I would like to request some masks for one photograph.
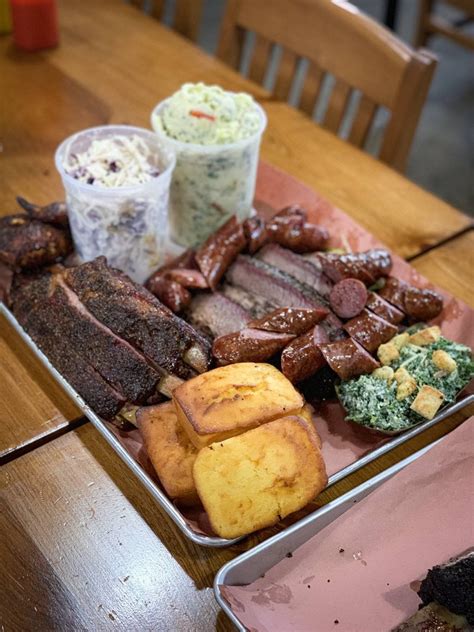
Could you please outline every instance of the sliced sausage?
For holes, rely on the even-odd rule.
[[[378,294],[374,292],[368,292],[367,308],[372,312],[393,324],[399,324],[404,319],[405,315],[402,311],[387,301]]]
[[[368,351],[373,352],[377,350],[379,346],[389,340],[398,333],[398,328],[384,319],[365,309],[361,314],[344,324],[345,331]]]
[[[242,226],[233,215],[218,231],[211,235],[201,247],[197,251],[195,257],[199,267],[209,286],[213,290],[215,290],[220,280],[230,265],[239,253],[246,245],[246,241]]]
[[[154,274],[161,274],[169,270],[185,268],[186,269],[196,269],[195,255],[195,251],[192,249],[188,249],[180,255],[168,262],[162,265]]]
[[[364,348],[353,339],[349,338],[344,340],[325,344],[318,344],[320,351],[331,368],[343,381],[364,374],[370,373],[381,365],[374,359]]]
[[[250,328],[246,328],[238,332],[233,333],[217,338],[214,342],[212,348],[212,354],[219,364],[223,365],[241,362],[264,362],[286,346],[290,341],[294,339],[293,335],[264,331]]]
[[[327,229],[319,226],[302,221],[303,218],[299,216],[289,216],[287,217],[277,217],[267,223],[267,230],[270,240],[297,253],[306,253],[320,250],[326,246],[329,236]]]
[[[298,216],[302,217],[304,222],[308,221],[307,220],[307,210],[299,204],[293,204],[283,208],[274,215],[274,218],[281,217],[294,216]]]
[[[428,321],[434,318],[440,314],[443,308],[443,297],[436,292],[428,289],[422,289],[411,286],[405,289],[404,296],[404,303],[405,311],[412,320],[417,321]]]
[[[253,320],[248,323],[249,327],[264,330],[276,332],[293,334],[298,336],[306,332],[319,322],[325,318],[329,312],[326,308],[289,308],[279,308],[260,318]]]
[[[268,242],[269,238],[266,228],[266,224],[263,218],[257,216],[255,217],[249,218],[243,222],[243,228],[245,236],[247,240],[247,249],[250,254],[254,254]]]
[[[334,312],[340,317],[346,319],[355,317],[362,312],[367,302],[368,294],[366,287],[363,282],[357,279],[348,278],[342,280],[335,284],[331,291],[329,296],[330,304]]]
[[[316,325],[313,330],[297,338],[286,346],[283,351],[281,357],[281,369],[284,375],[293,383],[297,383],[310,377],[326,364],[326,362],[316,343],[328,342],[328,336],[324,329]]]
[[[159,274],[155,273],[146,283],[147,289],[159,299],[163,303],[174,312],[177,313],[188,307],[192,299],[192,295],[188,290],[178,283]]]
[[[383,288],[378,293],[380,296],[403,312],[405,312],[404,295],[405,290],[409,287],[406,282],[394,277],[388,277]]]
[[[195,289],[204,289],[208,287],[206,280],[200,271],[186,268],[177,268],[166,271],[164,276],[178,283],[186,288]]]
[[[345,278],[353,278],[358,279],[367,285],[372,285],[378,278],[389,275],[392,265],[392,261],[390,253],[384,249],[373,249],[360,253],[351,253],[341,254],[329,253],[322,255],[320,259],[325,273],[335,283]]]

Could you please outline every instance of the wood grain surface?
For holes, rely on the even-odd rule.
[[[82,414],[42,365],[5,320],[0,315],[0,463],[14,451],[31,447],[34,442],[43,440],[48,435],[62,431],[68,426],[68,420],[79,418]]]
[[[0,550],[0,622],[5,632],[28,632],[36,630],[147,630],[199,632],[233,630],[232,626],[215,602],[212,587],[213,578],[220,567],[236,555],[282,528],[268,529],[228,549],[207,549],[188,542],[92,426],[87,424],[7,464],[0,471],[0,531],[2,535]],[[410,445],[397,449],[326,491],[317,500],[322,505],[455,427],[474,412],[471,407],[413,440]]]
[[[228,550],[208,550],[188,542],[89,423],[58,436],[79,413],[4,322],[0,322],[0,454],[14,458],[0,469],[0,623],[2,632],[44,630],[232,630],[232,626],[218,609],[211,588],[215,572],[229,559],[282,527],[254,535]],[[4,98],[0,114],[1,158],[0,215],[14,211],[14,197],[19,194],[41,203],[63,196],[53,163],[53,150],[66,135],[81,128],[112,121],[148,126],[151,107],[186,81],[202,80],[236,90],[247,90],[262,101],[270,119],[262,150],[263,158],[298,177],[355,218],[402,256],[412,257],[469,227],[469,219],[380,163],[319,128],[289,106],[270,100],[264,91],[148,17],[117,0],[60,0],[61,44],[58,49],[30,55],[15,51],[8,36],[0,39],[0,78]],[[472,233],[466,233],[416,258],[412,264],[428,278],[472,304],[471,275]],[[458,414],[325,492],[317,502],[325,502],[385,468],[457,425],[474,411],[470,409]]]
[[[473,284],[474,272],[474,229],[467,232],[413,259],[410,264],[420,272],[441,288],[447,290],[474,308],[474,288]]]

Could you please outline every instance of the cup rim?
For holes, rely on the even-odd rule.
[[[249,144],[262,136],[267,126],[268,119],[264,109],[258,102],[254,100],[254,106],[259,114],[261,123],[257,132],[247,137],[234,142],[209,145],[196,143],[190,143],[174,139],[161,130],[156,128],[153,121],[158,117],[158,113],[165,108],[172,97],[168,97],[157,104],[153,109],[150,116],[151,126],[154,132],[158,137],[163,139],[175,148],[186,150],[191,150],[208,153],[217,153],[224,150],[233,149],[238,149]],[[239,94],[232,91],[226,91],[230,94]]]
[[[171,175],[176,163],[176,156],[165,147],[160,149],[165,152],[166,159],[170,163],[157,176],[144,183],[127,186],[113,187],[109,187],[97,186],[80,181],[69,174],[65,171],[61,158],[67,145],[71,145],[76,139],[85,134],[102,130],[112,130],[119,134],[120,131],[129,132],[137,132],[148,137],[151,141],[156,141],[157,135],[149,129],[130,125],[125,125],[105,124],[107,125],[96,126],[83,129],[65,138],[58,146],[55,152],[54,159],[56,168],[64,183],[69,183],[80,189],[94,194],[103,195],[122,193],[137,193],[151,187],[166,176]]]

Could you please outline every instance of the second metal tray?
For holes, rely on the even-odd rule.
[[[424,454],[441,441],[441,439],[418,451],[316,511],[302,519],[293,525],[232,560],[223,566],[217,574],[214,581],[214,590],[217,601],[221,607],[240,632],[246,632],[247,629],[236,616],[224,596],[222,590],[222,586],[239,586],[251,584],[283,559],[288,553],[292,553],[298,548],[352,507],[355,502],[363,499],[401,470]]]

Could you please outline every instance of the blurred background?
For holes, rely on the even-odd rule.
[[[434,34],[426,46],[438,56],[439,61],[410,153],[406,175],[416,183],[460,209],[474,216],[474,55],[472,51],[445,37]],[[225,6],[225,0],[203,0],[203,13],[198,36],[198,44],[209,53],[214,54],[217,44],[220,25]],[[420,0],[398,0],[394,28],[395,33],[410,45],[414,43],[417,31]],[[387,16],[388,0],[352,0],[353,4],[378,21],[384,22]],[[458,23],[465,16],[460,11],[442,2],[436,2],[434,11],[451,23]],[[383,124],[383,112],[379,126],[375,125],[374,132],[368,143],[369,150],[378,147],[377,129]],[[170,23],[174,10],[174,1],[167,2],[164,22]],[[464,33],[474,36],[474,22],[462,25]]]

